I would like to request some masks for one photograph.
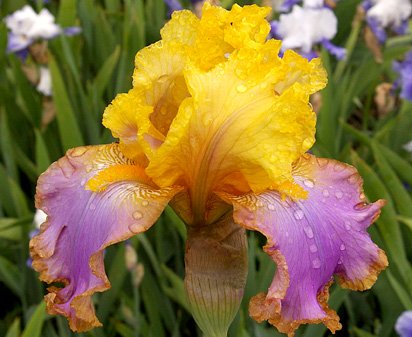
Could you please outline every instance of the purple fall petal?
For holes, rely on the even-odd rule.
[[[366,11],[368,11],[373,5],[373,4],[372,0],[364,0],[361,4],[362,8]]]
[[[325,49],[329,51],[329,53],[333,55],[339,60],[343,60],[346,56],[346,49],[342,47],[339,47],[330,42],[329,40],[325,39],[323,41],[322,39],[322,44]]]
[[[396,332],[398,333],[400,337],[412,337],[412,311],[404,311],[399,317],[396,322],[395,327]]]
[[[164,0],[165,4],[168,6],[170,13],[171,13],[175,11],[181,10],[184,8],[178,0]]]
[[[30,241],[30,249],[34,269],[38,271],[42,280],[49,283],[59,282],[64,284],[62,288],[54,286],[49,288],[49,294],[45,297],[49,313],[65,315],[69,320],[72,331],[83,331],[101,325],[95,315],[91,294],[103,291],[110,287],[110,283],[105,273],[103,260],[105,247],[128,238],[147,229],[157,220],[167,203],[178,190],[173,188],[158,189],[139,179],[113,182],[100,192],[93,192],[84,188],[89,179],[108,167],[122,167],[136,165],[122,155],[116,144],[99,146],[80,147],[68,151],[65,157],[52,164],[46,172],[39,177],[36,194],[36,207],[43,210],[48,216],[47,221],[41,226],[40,233]]]
[[[282,38],[278,35],[277,28],[278,30],[279,21],[274,20],[270,22],[270,26],[271,28],[270,33],[270,37],[273,38],[277,39],[281,39]]]
[[[33,39],[27,38],[21,35],[14,34],[10,32],[8,34],[7,48],[7,52],[10,53],[18,53],[16,52],[27,50],[28,46],[32,44],[34,41]]]
[[[259,231],[267,237],[268,241],[264,249],[278,265],[277,272],[267,294],[259,294],[252,299],[250,305],[250,315],[258,321],[267,320],[281,331],[292,335],[301,323],[323,323],[333,332],[341,327],[337,314],[327,306],[328,290],[335,273],[338,277],[339,283],[344,287],[356,290],[365,290],[373,285],[379,272],[387,266],[387,260],[384,252],[373,243],[366,229],[378,216],[384,203],[382,199],[372,204],[366,205],[361,188],[361,179],[354,167],[332,160],[320,159],[308,154],[301,158],[294,168],[295,181],[309,193],[307,199],[295,201],[284,199],[275,191],[270,191],[257,195],[236,196],[222,195],[223,199],[234,204],[234,221],[248,229]]]
[[[301,1],[302,0],[284,0],[284,1],[280,7],[280,9],[279,7],[280,12],[289,12],[293,6]]]
[[[407,33],[409,25],[408,24],[409,21],[407,20],[403,20],[400,25],[397,26],[393,26],[392,29],[395,33],[399,35],[403,35]]]
[[[401,89],[400,97],[408,100],[412,101],[412,51],[406,54],[404,62],[393,62],[393,69],[399,73],[399,77],[395,82],[395,87],[398,88],[400,87]]]
[[[376,19],[372,17],[368,17],[367,20],[369,26],[376,37],[381,44],[385,43],[387,36],[385,30]]]
[[[313,50],[312,50],[308,52],[299,51],[299,54],[309,60],[309,61],[313,59],[314,58],[315,58],[319,57],[318,53]]]
[[[82,31],[81,27],[73,26],[72,27],[68,27],[63,29],[63,31],[64,35],[71,36],[73,36],[81,33]]]

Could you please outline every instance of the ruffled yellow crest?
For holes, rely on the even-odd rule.
[[[163,187],[175,184],[185,184],[190,192],[192,203],[205,203],[213,192],[228,189],[235,190],[242,176],[242,191],[246,183],[253,192],[275,188],[287,195],[300,198],[305,195],[292,179],[292,164],[311,147],[314,141],[316,117],[309,104],[309,95],[323,88],[326,84],[326,73],[318,59],[308,61],[294,52],[287,51],[283,57],[279,57],[280,41],[266,40],[270,27],[265,18],[270,9],[254,5],[241,7],[235,4],[230,11],[205,3],[201,19],[189,11],[174,12],[170,20],[161,31],[162,40],[138,52],[136,56],[132,90],[127,94],[120,94],[106,110],[103,124],[111,129],[114,136],[119,138],[127,156],[144,153],[148,161],[146,172],[156,184]]]

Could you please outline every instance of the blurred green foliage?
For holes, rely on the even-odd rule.
[[[131,239],[130,244],[137,251],[139,264],[131,271],[125,264],[125,243],[107,249],[106,269],[113,286],[109,292],[95,295],[97,314],[104,326],[84,334],[73,334],[64,318],[47,316],[42,298],[45,290],[34,271],[27,265],[29,234],[33,227],[35,183],[38,175],[69,148],[84,144],[108,143],[112,141],[110,133],[101,126],[103,108],[118,94],[130,89],[134,55],[139,49],[159,39],[159,31],[167,19],[167,9],[162,0],[59,0],[47,5],[62,26],[81,25],[82,34],[72,37],[62,36],[48,42],[49,60],[53,85],[53,99],[41,96],[27,78],[21,60],[12,54],[6,54],[7,28],[0,20],[0,292],[2,299],[0,310],[0,335],[10,337],[58,337],[81,336],[106,337],[116,336],[131,337],[202,336],[188,311],[183,287],[185,228],[169,208],[150,231]],[[330,304],[340,314],[344,327],[336,336],[381,337],[394,336],[393,323],[403,310],[412,309],[412,193],[412,163],[410,155],[401,146],[412,139],[412,104],[398,99],[389,111],[379,115],[374,100],[376,86],[383,82],[393,82],[392,61],[401,58],[411,45],[412,36],[391,37],[383,49],[383,62],[377,64],[362,37],[364,22],[352,23],[359,0],[345,0],[338,4],[336,11],[339,21],[339,31],[335,43],[348,47],[349,55],[346,61],[338,62],[323,51],[321,56],[329,74],[329,85],[321,92],[317,137],[314,153],[319,156],[335,158],[352,164],[357,167],[364,178],[366,196],[371,200],[383,198],[388,201],[377,223],[370,231],[374,239],[388,254],[390,267],[382,273],[373,289],[363,293],[351,293],[334,286],[331,290]],[[229,332],[229,337],[270,337],[282,335],[268,325],[255,323],[248,317],[248,302],[251,296],[268,288],[276,267],[261,249],[264,239],[257,234],[249,233],[249,275],[242,306]],[[27,0],[2,0],[0,4],[1,18],[25,5]],[[314,337],[330,335],[322,325],[299,328],[298,337]],[[39,10],[43,5],[43,1],[31,1],[31,5]],[[30,58],[24,66],[30,68],[33,62]]]

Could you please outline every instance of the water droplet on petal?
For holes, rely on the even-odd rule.
[[[141,212],[137,211],[136,210],[133,214],[133,218],[137,220],[142,218],[143,216],[143,214]]]
[[[351,230],[351,223],[349,221],[345,221],[345,228],[347,231]]]
[[[305,186],[309,188],[313,188],[314,186],[314,182],[312,180],[308,179],[307,180],[303,180],[305,181],[303,182]]]
[[[296,220],[300,220],[304,218],[304,214],[302,210],[299,209],[294,212],[294,216]]]
[[[315,244],[311,244],[313,245],[309,245],[311,246],[309,247],[311,252],[314,253],[318,251],[318,249],[316,245]]]
[[[146,206],[150,203],[146,200],[143,200],[142,202],[142,206]]]
[[[313,260],[312,263],[312,267],[315,269],[319,269],[321,266],[321,262],[319,258],[317,258]]]
[[[324,189],[322,193],[324,197],[328,197],[329,195],[329,191],[326,189]]]
[[[342,264],[342,260],[340,258],[338,261],[338,265],[341,265]]]
[[[160,109],[160,114],[162,115],[166,115],[167,113],[167,108],[163,105]]]
[[[335,195],[337,199],[341,199],[343,196],[343,195],[342,191],[339,191],[339,190],[335,192]]]
[[[142,232],[143,229],[141,225],[137,223],[133,223],[135,224],[132,224],[128,227],[130,231],[137,234],[138,233]]]
[[[85,167],[87,173],[89,173],[91,170],[92,172],[93,166],[91,165],[87,165],[86,168]]]
[[[335,172],[340,172],[344,170],[345,168],[345,166],[340,163],[336,163],[333,168]]]
[[[308,227],[304,227],[304,231],[307,237],[309,238],[313,238],[314,236],[313,231],[311,227],[307,226]]]
[[[247,87],[243,84],[238,84],[240,85],[237,85],[236,89],[239,93],[243,93],[243,92],[247,91]]]
[[[358,175],[356,174],[351,175],[348,179],[348,182],[351,184],[355,184],[358,180]]]
[[[89,209],[91,210],[95,210],[96,209],[96,205],[94,204],[90,204]]]
[[[87,180],[86,179],[82,179],[80,183],[82,187],[83,186],[85,185]]]
[[[75,148],[71,151],[70,155],[73,157],[78,157],[84,154],[87,150],[87,148],[85,147],[77,147],[79,148]]]
[[[340,250],[343,251],[346,249],[345,245],[343,244],[340,245]]]
[[[275,206],[272,204],[268,204],[267,207],[269,210],[275,210]]]

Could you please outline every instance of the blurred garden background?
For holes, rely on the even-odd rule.
[[[131,88],[134,57],[138,50],[160,39],[160,30],[173,10],[184,8],[199,12],[199,3],[156,0],[57,0],[44,1],[0,0],[0,337],[61,337],[78,336],[109,337],[189,337],[202,336],[190,314],[183,286],[185,226],[170,209],[166,209],[156,226],[128,241],[111,247],[106,252],[106,270],[113,287],[108,291],[94,296],[97,314],[104,326],[82,334],[71,333],[65,318],[46,315],[43,299],[46,286],[39,281],[37,273],[31,269],[28,245],[31,235],[36,231],[34,197],[37,178],[52,162],[63,156],[66,150],[80,145],[109,143],[114,141],[110,133],[101,123],[103,110],[117,94]],[[409,1],[387,0],[388,7],[381,1],[342,0],[321,2],[320,7],[332,12],[336,18],[337,30],[335,34],[332,20],[316,26],[316,20],[304,22],[306,14],[298,24],[310,33],[301,35],[302,45],[291,37],[294,33],[281,28],[281,16],[297,11],[292,2],[305,9],[315,10],[310,2],[262,0],[258,5],[272,6],[273,36],[288,39],[292,46],[308,57],[319,56],[327,70],[329,82],[326,88],[312,97],[312,104],[318,115],[316,143],[312,151],[318,156],[337,159],[354,165],[363,176],[366,197],[372,202],[383,197],[387,202],[380,217],[370,230],[373,239],[388,255],[390,266],[380,275],[373,289],[363,292],[351,292],[334,285],[331,289],[330,305],[339,313],[344,328],[335,335],[347,337],[398,336],[394,326],[401,313],[412,308],[412,53],[412,25]],[[242,306],[229,331],[229,337],[273,337],[282,335],[269,325],[256,323],[248,316],[248,303],[251,296],[266,290],[272,279],[275,267],[270,259],[261,249],[266,240],[257,233],[249,233],[249,273]],[[29,5],[36,14],[46,8],[55,18],[54,32],[49,32],[42,26],[30,37],[30,26],[19,31],[9,16]],[[301,326],[296,335],[302,337],[330,336],[323,325]],[[224,0],[219,4],[227,9],[233,5],[232,0]],[[383,6],[371,15],[367,15],[379,2]],[[26,8],[26,16],[34,15]],[[240,0],[240,5],[251,4]]]

